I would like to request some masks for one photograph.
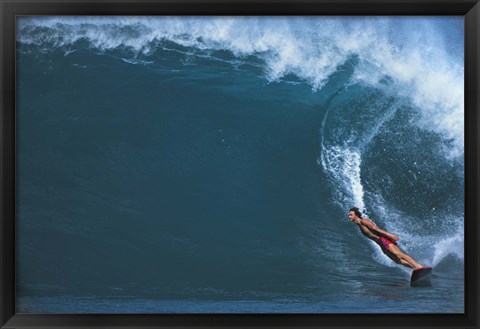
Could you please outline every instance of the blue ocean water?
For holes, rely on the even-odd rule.
[[[20,17],[17,28],[17,312],[38,313],[464,313],[464,190],[463,17]],[[410,270],[392,262],[348,220],[348,208],[357,206],[379,226],[400,236],[399,246],[422,264],[433,266],[432,287],[410,288]]]

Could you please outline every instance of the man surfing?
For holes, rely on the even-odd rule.
[[[381,229],[371,220],[366,218],[362,218],[362,215],[358,208],[354,207],[349,210],[349,220],[358,225],[362,233],[362,234],[376,242],[381,248],[384,253],[391,259],[397,263],[412,268],[413,270],[426,269],[430,267],[425,267],[415,261],[415,260],[405,253],[401,251],[397,245],[397,241],[399,241],[399,237]]]

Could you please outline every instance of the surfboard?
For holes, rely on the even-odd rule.
[[[421,268],[413,271],[411,277],[410,283],[412,287],[416,287],[420,286],[424,287],[427,286],[431,286],[431,279],[432,267],[427,267],[425,266]]]

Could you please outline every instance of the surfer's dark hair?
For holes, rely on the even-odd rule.
[[[348,211],[353,211],[357,217],[358,216],[360,218],[362,218],[362,215],[359,209],[360,208],[354,207],[353,207]]]

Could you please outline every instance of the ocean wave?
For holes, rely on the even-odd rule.
[[[17,38],[21,52],[23,47],[37,47],[43,52],[59,50],[67,56],[82,47],[102,53],[115,53],[121,61],[134,65],[151,65],[167,52],[225,63],[237,67],[247,64],[259,71],[268,82],[275,82],[293,76],[308,84],[321,98],[335,75],[344,69],[348,73],[334,90],[324,116],[321,129],[321,148],[318,162],[335,188],[334,202],[339,209],[355,205],[364,211],[382,218],[390,216],[390,221],[385,221],[386,228],[400,232],[409,246],[419,246],[424,236],[427,241],[440,241],[433,254],[421,256],[437,265],[448,253],[461,254],[462,229],[453,235],[433,226],[430,234],[415,236],[414,229],[396,223],[408,223],[408,208],[395,203],[392,196],[401,195],[402,184],[411,184],[420,187],[427,186],[428,180],[449,167],[460,168],[463,163],[464,145],[464,104],[463,21],[459,18],[431,17],[363,17],[359,18],[349,17],[23,17],[18,19]],[[423,180],[417,177],[419,164],[406,161],[401,162],[402,175],[396,178],[388,174],[397,167],[383,168],[379,172],[367,167],[372,161],[390,163],[383,156],[395,154],[406,155],[417,153],[415,140],[430,137],[409,132],[416,129],[436,135],[428,140],[439,153],[437,161],[445,165],[435,167],[430,165],[431,158],[422,158],[424,170],[430,172]],[[463,216],[455,208],[446,214],[457,227],[463,222]],[[421,214],[420,207],[428,208],[427,202],[412,191],[420,199],[417,211],[413,216]],[[379,140],[388,137],[391,150],[382,149]],[[371,187],[375,184],[384,191],[383,198],[376,198],[378,190]],[[409,112],[406,120],[397,120],[395,116]],[[389,122],[388,131],[397,130],[389,136],[382,130]],[[447,202],[458,203],[464,200],[446,198]],[[367,184],[365,177],[379,177]],[[403,199],[412,199],[416,196],[402,194]],[[459,178],[463,179],[463,171],[457,170]]]
[[[453,26],[460,30],[461,24],[451,19],[435,17],[428,18],[344,17],[106,17],[23,17],[18,20],[17,40],[21,43],[45,47],[63,48],[67,51],[79,41],[87,42],[89,46],[101,51],[127,48],[137,56],[148,56],[155,52],[160,42],[166,40],[182,46],[204,51],[211,50],[225,50],[240,58],[255,56],[265,62],[264,75],[270,81],[276,81],[292,73],[310,84],[314,90],[320,90],[339,66],[354,56],[360,58],[351,82],[366,84],[404,96],[420,109],[423,118],[416,123],[424,129],[435,131],[454,141],[447,151],[451,157],[461,157],[463,153],[464,136],[463,71],[463,37],[460,33],[454,34],[446,26]],[[451,43],[460,47],[447,47]]]

